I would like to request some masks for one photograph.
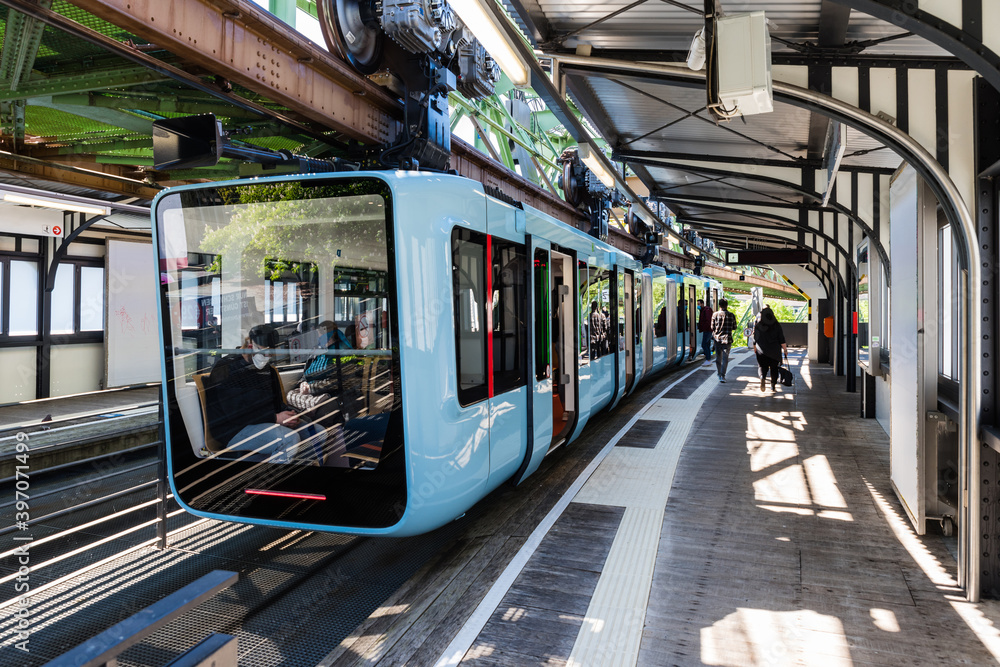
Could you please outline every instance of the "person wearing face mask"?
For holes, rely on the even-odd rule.
[[[248,335],[250,354],[230,355],[220,358],[213,367],[207,383],[206,404],[210,432],[215,439],[226,444],[229,450],[249,451],[270,456],[275,462],[287,462],[291,452],[295,452],[300,441],[316,435],[317,431],[311,427],[302,429],[296,412],[284,403],[280,379],[276,370],[271,365],[274,349],[278,344],[278,332],[271,324],[253,326]]]

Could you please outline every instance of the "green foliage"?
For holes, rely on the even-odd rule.
[[[732,293],[726,293],[726,297],[729,302],[729,309],[735,316],[739,326],[734,335],[734,347],[747,346],[745,331],[751,322],[750,301],[737,301]],[[798,309],[783,303],[779,303],[766,299],[764,303],[772,309],[778,322],[789,323],[797,321],[799,313]],[[806,307],[804,302],[802,307]]]
[[[321,258],[333,267],[344,257],[354,266],[369,266],[371,259],[377,265],[385,262],[386,228],[384,221],[372,221],[372,202],[384,203],[384,212],[389,208],[389,192],[382,182],[374,179],[359,179],[329,185],[305,186],[299,181],[243,184],[219,189],[218,194],[223,203],[237,207],[227,224],[207,227],[202,242],[202,251],[217,255],[207,271],[219,274],[224,256],[245,258],[252,263],[259,262],[259,277],[277,280],[291,272],[299,276],[318,271],[315,263],[297,261],[290,258]],[[379,257],[368,257],[369,252],[379,252]],[[316,200],[333,200],[327,206]]]

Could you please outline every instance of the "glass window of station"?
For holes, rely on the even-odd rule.
[[[186,190],[162,197],[156,209],[170,416],[170,453],[178,497],[194,509],[230,515],[330,525],[382,527],[396,523],[405,505],[402,429],[392,239],[391,195],[386,183],[373,177],[242,184]]]

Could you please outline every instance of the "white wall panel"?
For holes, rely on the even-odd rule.
[[[922,11],[927,12],[945,21],[958,28],[962,28],[962,3],[958,0],[919,0],[918,7]],[[983,5],[988,4],[989,0],[984,0]]]
[[[893,117],[897,117],[896,102],[896,69],[872,68],[870,72],[870,94],[871,114],[876,115],[880,110]]]
[[[948,77],[949,163],[949,173],[962,195],[970,211],[974,211],[975,195],[974,130],[973,103],[973,81],[976,73],[964,71],[950,71]]]
[[[917,389],[921,373],[918,330],[920,326],[920,294],[917,270],[901,271],[897,268],[893,273],[890,300],[891,335],[889,345],[891,356],[891,386],[890,407],[893,417],[890,430],[890,479],[910,519],[922,534],[924,507],[922,457],[923,451],[920,427],[922,420]],[[893,184],[892,231],[893,254],[890,259],[896,267],[908,265],[916,269],[918,262],[918,185],[916,172],[909,166]]]
[[[866,222],[869,226],[873,226],[874,216],[874,204],[873,200],[874,186],[873,182],[875,177],[873,174],[862,173],[858,175],[858,213],[860,218]]]
[[[937,134],[935,96],[935,70],[910,69],[908,73],[908,101],[909,105],[908,134],[919,143],[933,156],[937,157]]]
[[[1000,54],[1000,2],[985,0],[982,4],[983,32],[983,42],[985,46],[995,53]]]
[[[56,345],[51,348],[50,359],[50,393],[52,397],[62,396],[100,390],[104,377],[105,365],[104,347],[102,343],[86,344]]]
[[[892,179],[889,175],[879,176],[881,185],[880,196],[880,200],[877,205],[880,207],[880,238],[887,253],[890,253],[891,241],[890,227],[891,223],[891,185]]]
[[[774,80],[808,89],[808,66],[774,65],[772,68],[772,79]]]
[[[36,347],[28,348],[0,348],[0,403],[8,403],[35,399],[36,371]]]
[[[852,189],[853,187],[851,174],[846,172],[839,172],[837,178],[837,195],[836,202],[850,210],[852,203]]]
[[[833,67],[831,73],[831,82],[832,96],[837,99],[841,100],[857,107],[859,103],[859,97],[858,92],[859,80],[858,69],[855,67]]]

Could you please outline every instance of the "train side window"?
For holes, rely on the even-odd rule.
[[[626,322],[626,318],[625,309],[626,305],[625,290],[625,274],[619,270],[617,284],[617,306],[616,310],[618,319],[617,344],[618,351],[625,350]]]
[[[635,344],[640,345],[642,341],[643,324],[642,313],[642,282],[641,275],[637,273],[634,285],[634,304],[635,302],[634,332]]]
[[[589,364],[590,315],[591,311],[589,295],[588,263],[579,260],[578,265],[578,291],[579,313],[579,353],[578,357],[580,365]]]
[[[598,359],[609,353],[612,327],[610,321],[609,298],[609,270],[589,265],[589,280],[585,312],[588,319],[589,347],[589,359]]]
[[[527,257],[525,247],[502,239],[492,238],[492,317],[494,394],[498,395],[526,384],[527,369]]]
[[[666,324],[666,276],[657,276],[653,278],[652,288],[653,290],[653,307],[654,337],[661,337],[666,336],[667,327]]]
[[[452,237],[454,305],[456,329],[455,333],[458,376],[458,397],[460,405],[465,406],[488,398],[487,370],[486,281],[485,277],[486,249],[486,234],[456,228]]]
[[[535,293],[534,297],[535,307],[535,360],[536,380],[540,381],[550,377],[551,372],[550,361],[549,325],[551,314],[551,309],[549,303],[549,261],[548,252],[542,249],[536,249],[534,255],[534,283]]]
[[[677,329],[678,333],[685,333],[687,330],[687,318],[686,309],[687,303],[685,299],[685,288],[682,282],[678,287],[677,294],[677,314],[678,324]]]

